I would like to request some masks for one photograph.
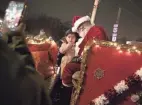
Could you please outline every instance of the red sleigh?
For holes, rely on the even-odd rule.
[[[142,75],[142,49],[138,48],[134,46],[126,45],[122,45],[115,43],[111,42],[99,41],[91,41],[85,48],[83,56],[83,60],[82,60],[80,77],[78,81],[77,80],[77,85],[72,94],[71,103],[71,105],[123,105],[135,105],[142,99],[142,95],[140,94],[139,94],[142,89],[141,85]],[[138,94],[139,95],[135,95],[137,92]]]
[[[57,56],[58,50],[58,48],[56,44],[53,40],[46,39],[44,42],[45,43],[30,43],[29,41],[28,45],[29,49],[31,52],[34,59],[36,68],[39,73],[45,78],[52,76],[55,72],[54,68],[56,63]],[[34,39],[29,39],[32,40]]]

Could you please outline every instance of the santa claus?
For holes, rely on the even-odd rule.
[[[80,36],[81,37],[82,37],[77,43],[76,48],[77,54],[75,54],[79,56],[79,57],[78,57],[68,64],[66,66],[63,71],[63,73],[62,82],[64,86],[72,86],[72,75],[74,79],[76,79],[78,72],[76,71],[80,71],[80,57],[81,56],[85,46],[88,41],[92,39],[104,40],[108,40],[108,38],[103,28],[99,26],[93,25],[92,25],[90,21],[90,17],[88,16],[79,17],[81,16],[76,16],[73,18],[73,22],[72,26],[73,25],[72,30],[73,32],[77,32]],[[74,77],[73,75],[74,73]]]

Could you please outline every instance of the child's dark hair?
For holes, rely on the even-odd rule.
[[[77,42],[80,37],[78,33],[76,32],[72,32],[72,30],[70,29],[66,31],[65,36],[69,35],[70,34],[74,34],[76,37],[76,41],[74,42]]]

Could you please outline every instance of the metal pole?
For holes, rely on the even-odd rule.
[[[94,3],[92,14],[91,19],[91,23],[94,24],[96,23],[94,23],[96,16],[96,14],[98,6],[100,0],[95,0]]]
[[[122,9],[120,7],[118,11],[116,23],[119,23],[121,12]]]
[[[114,42],[116,42],[117,41],[118,29],[120,18],[121,14],[121,10],[123,9],[119,8],[117,16],[116,22],[113,27],[112,40]]]

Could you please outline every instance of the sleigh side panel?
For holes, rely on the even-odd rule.
[[[141,68],[142,64],[142,55],[138,52],[134,51],[128,52],[128,49],[132,48],[132,46],[125,47],[124,49],[119,48],[119,51],[117,47],[110,45],[108,45],[112,42],[100,42],[98,43],[93,43],[90,47],[86,54],[87,58],[82,61],[86,62],[87,65],[82,64],[81,71],[81,76],[83,76],[82,81],[83,81],[82,85],[81,83],[79,84],[81,88],[81,92],[78,98],[77,105],[89,105],[92,100],[98,97],[103,94],[107,91],[113,87],[118,83],[126,78],[130,76],[139,69]],[[126,102],[122,103],[120,101],[121,105],[122,105],[125,103],[125,105],[133,105],[134,103],[129,101],[128,103],[129,98],[128,97]],[[107,43],[107,44],[103,44],[103,43]],[[85,70],[82,68],[86,68]],[[97,105],[101,105],[103,104],[99,104]],[[85,66],[87,67],[82,67]]]

